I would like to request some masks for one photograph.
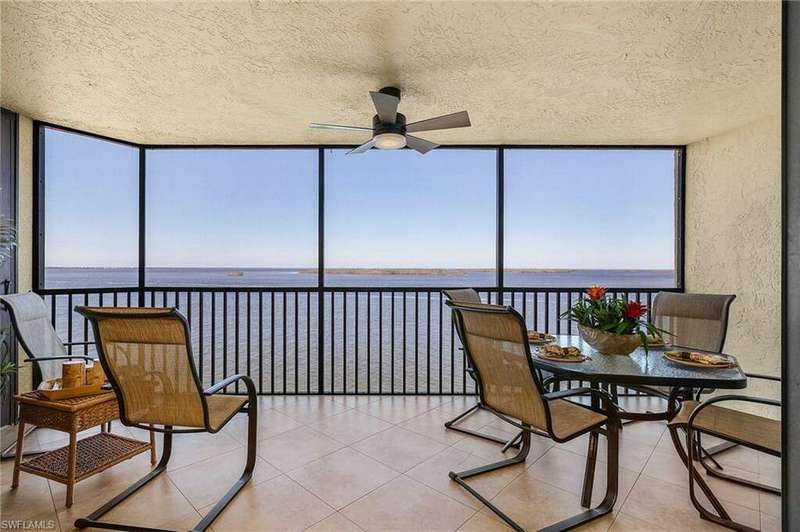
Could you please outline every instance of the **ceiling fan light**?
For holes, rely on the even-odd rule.
[[[376,148],[388,150],[395,149],[400,149],[406,146],[406,140],[405,136],[399,133],[389,132],[377,134],[374,138]]]

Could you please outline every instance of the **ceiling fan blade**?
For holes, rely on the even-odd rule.
[[[347,153],[347,155],[364,153],[370,149],[375,145],[375,140],[371,138],[371,140],[355,148]]]
[[[465,127],[471,126],[467,110],[411,123],[405,127],[407,132],[414,132],[436,130]]]
[[[319,129],[349,130],[356,131],[373,131],[372,128],[353,126],[349,126],[329,124],[311,123],[308,127]]]
[[[370,93],[379,118],[384,124],[394,124],[396,120],[397,109],[400,101],[398,97],[379,92],[371,91]]]
[[[406,145],[410,148],[422,154],[425,154],[430,151],[438,147],[438,145],[432,142],[410,135],[406,135]]]

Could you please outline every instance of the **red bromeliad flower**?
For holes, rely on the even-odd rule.
[[[592,301],[597,301],[603,298],[606,292],[606,288],[594,285],[587,289],[586,288],[586,293]]]
[[[646,310],[646,306],[636,301],[629,301],[626,305],[626,317],[633,319],[639,319],[645,314]]]

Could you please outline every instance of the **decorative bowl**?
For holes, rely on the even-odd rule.
[[[584,341],[601,354],[612,355],[628,355],[641,345],[641,340],[638,334],[620,334],[612,333],[589,327],[578,325],[579,332]]]

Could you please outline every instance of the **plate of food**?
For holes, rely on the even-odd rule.
[[[693,351],[667,351],[662,355],[669,360],[678,364],[692,367],[709,368],[731,368],[737,365],[735,359],[726,355],[720,354],[705,353]]]
[[[648,348],[661,348],[665,347],[665,343],[662,337],[657,336],[653,335],[646,335]]]
[[[537,356],[543,359],[561,362],[582,362],[590,358],[582,353],[578,347],[571,346],[565,347],[553,344],[538,347],[537,352]]]
[[[555,341],[555,337],[549,334],[541,332],[529,330],[527,333],[529,343],[536,345],[545,345],[551,343]]]

